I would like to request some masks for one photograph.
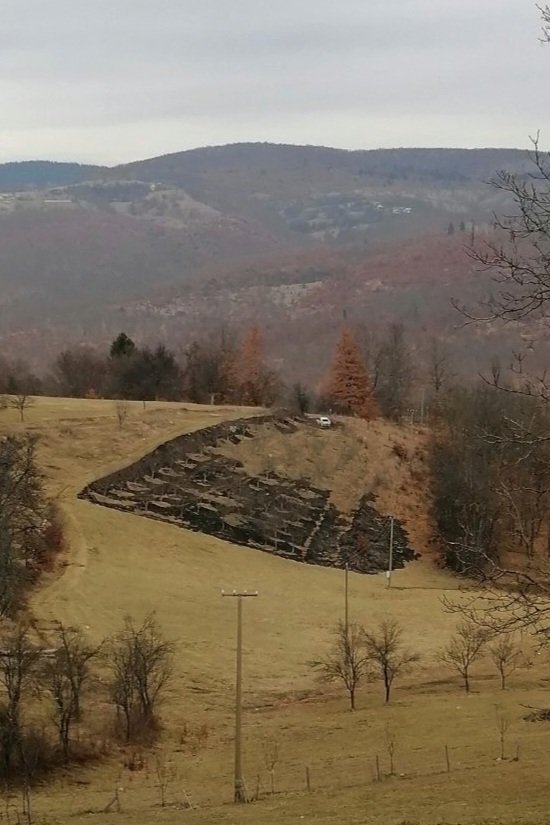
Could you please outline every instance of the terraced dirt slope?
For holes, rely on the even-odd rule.
[[[290,478],[265,466],[251,473],[239,458],[262,453],[266,437],[285,442],[297,434],[318,436],[316,424],[308,419],[265,416],[251,422],[244,419],[215,425],[171,440],[125,469],[111,474],[87,486],[79,495],[98,504],[173,523],[179,526],[219,537],[232,543],[259,549],[296,561],[341,568],[347,565],[357,572],[374,573],[386,569],[388,561],[389,519],[377,510],[372,489],[359,487],[354,506],[339,508],[333,500],[333,487],[339,487],[338,477],[329,471],[317,486],[305,477]],[[415,557],[402,524],[394,520],[394,567],[400,567]]]

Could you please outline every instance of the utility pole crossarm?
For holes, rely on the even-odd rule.
[[[235,597],[239,598],[246,597],[258,597],[258,591],[248,591],[246,590],[242,591],[238,591],[234,590],[230,592],[225,592],[227,591],[223,590],[221,592],[222,597]]]

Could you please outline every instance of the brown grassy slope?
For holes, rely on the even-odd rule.
[[[340,613],[340,573],[332,570],[304,568],[257,551],[235,547],[214,538],[104,508],[76,499],[76,494],[86,483],[143,455],[161,441],[182,432],[254,411],[235,408],[213,408],[174,404],[150,404],[144,412],[140,403],[131,404],[131,415],[123,430],[118,427],[112,401],[41,400],[28,412],[26,425],[14,424],[15,411],[4,413],[4,429],[26,429],[40,435],[40,460],[45,471],[49,491],[58,496],[68,523],[71,549],[64,575],[54,577],[36,594],[32,604],[40,617],[85,623],[96,637],[108,634],[127,612],[139,617],[149,610],[157,608],[176,639],[184,626],[188,655],[197,669],[197,681],[211,677],[220,633],[227,634],[227,605],[218,598],[221,589],[236,586],[262,589],[262,618],[256,628],[274,626],[282,660],[275,665],[269,652],[257,662],[257,674],[264,689],[287,688],[289,677],[307,686],[307,652],[323,637]],[[381,501],[403,518],[417,506],[390,481],[399,479],[398,460],[391,450],[393,442],[417,441],[417,436],[377,423],[371,434],[371,451],[379,452],[366,464],[372,468],[382,461],[383,475],[376,482]],[[360,423],[348,423],[349,430],[321,433],[314,430],[311,437],[326,442],[327,477],[332,476],[331,460],[337,462],[338,440],[349,451]],[[334,496],[343,505],[358,476],[362,485],[362,461],[327,483],[341,489]],[[438,572],[413,566],[407,575],[410,582],[435,580],[454,588],[452,579]],[[378,590],[377,578],[356,576],[356,596]],[[310,593],[313,605],[304,617],[301,593],[304,586]],[[308,468],[312,452],[306,436],[303,448],[303,468]],[[298,623],[304,636],[295,637],[289,648],[285,638]],[[421,551],[426,527],[418,530],[415,546]],[[317,475],[310,469],[312,480],[321,482],[322,460],[317,466]],[[319,627],[316,611],[327,618],[324,627]],[[279,436],[281,449],[287,451],[287,436]],[[283,614],[280,600],[283,592],[287,593]],[[215,679],[209,689],[216,695],[218,685]]]
[[[501,707],[511,720],[505,752],[513,757],[519,740],[521,761],[499,761],[499,744],[495,721],[495,703],[500,699],[490,684],[482,683],[481,692],[466,699],[456,692],[413,695],[402,691],[394,704],[384,708],[372,687],[361,695],[363,708],[351,715],[341,701],[301,702],[260,710],[247,708],[245,734],[245,768],[250,789],[255,792],[259,772],[262,800],[244,808],[231,805],[232,732],[229,717],[223,726],[210,714],[210,735],[207,747],[195,754],[173,742],[167,751],[179,774],[167,793],[169,803],[182,798],[184,788],[198,808],[191,811],[160,808],[154,773],[154,757],[148,757],[148,768],[136,773],[122,768],[122,759],[112,760],[109,774],[102,768],[75,776],[36,796],[35,814],[48,814],[58,823],[89,821],[127,825],[162,822],[171,825],[184,821],[194,825],[277,825],[305,821],[333,825],[439,825],[547,823],[547,729],[521,721],[519,702],[544,701],[546,692],[517,686]],[[275,796],[269,795],[270,779],[264,763],[264,742],[273,735],[279,740],[280,758],[275,770]],[[396,732],[395,776],[390,778],[386,742],[386,730]],[[116,786],[121,788],[122,814],[101,815]],[[376,754],[384,779],[374,782]],[[448,745],[452,772],[446,772],[444,744]],[[306,793],[305,766],[309,766],[312,792]]]
[[[58,588],[66,589],[87,561],[91,545],[82,529],[81,512],[82,503],[75,497],[85,485],[101,475],[125,466],[145,454],[164,441],[181,434],[225,420],[256,414],[252,408],[225,407],[220,408],[187,404],[156,402],[128,402],[129,416],[122,427],[118,425],[115,402],[106,400],[59,399],[36,398],[32,407],[25,412],[25,422],[20,424],[17,411],[5,410],[0,419],[0,432],[29,433],[37,437],[39,462],[44,473],[47,493],[58,501],[65,517],[70,545],[65,571],[61,577],[55,576],[39,597],[47,600],[55,595]]]
[[[333,624],[342,615],[343,579],[341,571],[297,564],[154,521],[100,507],[75,499],[76,491],[87,481],[143,454],[164,438],[244,411],[152,403],[145,412],[135,403],[127,428],[118,430],[111,402],[39,400],[25,427],[42,435],[40,454],[51,492],[58,493],[69,523],[72,546],[65,570],[47,580],[32,598],[32,609],[44,631],[52,618],[83,624],[96,640],[118,628],[126,612],[138,618],[155,608],[165,634],[177,642],[176,675],[163,709],[165,728],[159,748],[179,772],[168,799],[181,798],[183,786],[200,808],[185,812],[159,809],[152,754],[147,757],[147,768],[135,774],[124,767],[128,754],[115,748],[105,762],[65,777],[35,794],[35,816],[63,825],[86,820],[90,811],[96,823],[188,822],[192,825],[260,822],[271,825],[303,820],[330,825],[334,823],[465,822],[544,822],[547,800],[546,781],[549,765],[546,728],[521,722],[522,704],[543,704],[547,701],[535,671],[516,674],[504,699],[486,661],[475,668],[474,686],[482,691],[465,698],[455,678],[437,663],[436,652],[451,631],[455,619],[441,612],[440,596],[455,590],[458,582],[423,559],[396,573],[391,591],[386,590],[383,576],[350,575],[352,616],[369,625],[390,614],[404,625],[408,644],[424,656],[415,671],[397,685],[391,707],[382,706],[380,684],[366,685],[360,692],[358,713],[350,716],[337,686],[328,690],[317,683],[306,663],[325,651]],[[282,750],[276,773],[277,794],[243,810],[226,804],[231,797],[235,606],[219,592],[234,587],[258,588],[260,596],[245,607],[245,774],[252,790],[259,772],[263,789],[269,784],[262,750],[266,737],[276,736]],[[509,752],[520,742],[521,762],[497,763],[498,738],[494,720],[497,702],[510,717]],[[387,728],[397,732],[396,777],[373,784],[373,766],[377,752],[386,772],[385,741]],[[184,736],[185,726],[208,725],[208,742],[194,754]],[[94,708],[88,724],[100,731],[107,714],[99,692],[87,701]],[[121,787],[123,814],[100,814],[110,800],[115,786]],[[0,432],[22,429],[11,410],[1,414]],[[452,773],[445,773],[443,744],[451,746]],[[310,766],[314,792],[304,793],[305,764]],[[378,423],[381,440],[398,438],[393,430]]]

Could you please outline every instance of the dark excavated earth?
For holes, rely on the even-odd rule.
[[[101,505],[172,523],[184,528],[212,535],[236,544],[258,549],[300,562],[341,568],[348,564],[350,569],[364,573],[375,573],[386,569],[388,564],[389,520],[376,509],[373,497],[363,496],[351,516],[342,513],[329,501],[331,491],[312,486],[305,480],[294,481],[272,472],[259,476],[249,476],[240,461],[211,453],[213,448],[255,437],[248,419],[219,424],[172,439],[128,467],[97,480],[82,490],[78,496]],[[400,567],[417,556],[409,546],[407,533],[396,519],[394,523],[393,567]],[[297,418],[266,416],[253,419],[255,426],[268,423],[275,425],[282,435],[294,432],[305,421]]]

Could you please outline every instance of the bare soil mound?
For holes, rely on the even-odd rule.
[[[390,518],[378,508],[376,487],[380,485],[379,472],[388,474],[387,463],[363,442],[352,426],[341,425],[329,433],[322,432],[308,419],[265,416],[260,418],[218,424],[171,440],[130,466],[96,481],[83,490],[79,496],[101,505],[173,523],[182,527],[216,536],[232,543],[259,549],[297,561],[326,566],[345,567],[364,573],[378,572],[387,568]],[[394,518],[393,565],[399,568],[418,555],[411,547],[407,532],[400,520]],[[386,446],[393,460],[402,457],[403,447],[397,448]]]

